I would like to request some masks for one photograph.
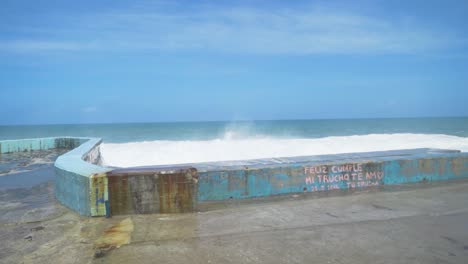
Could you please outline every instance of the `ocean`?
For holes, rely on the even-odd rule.
[[[237,160],[262,158],[358,152],[398,149],[421,148],[447,148],[468,151],[468,117],[449,117],[444,118],[407,118],[304,120],[248,121],[224,122],[194,122],[148,123],[96,124],[61,125],[36,125],[0,126],[0,140],[42,137],[67,136],[99,137],[103,139],[101,150],[105,165],[118,166],[122,167],[164,164],[173,164],[225,160]]]

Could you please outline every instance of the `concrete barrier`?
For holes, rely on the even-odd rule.
[[[47,150],[52,149],[59,148],[66,145],[63,141],[69,141],[69,140],[73,141],[76,139],[68,138],[36,138],[34,139],[8,140],[0,141],[0,154],[16,152],[22,152],[38,150]]]
[[[284,158],[229,162],[219,162],[194,165],[198,172],[198,202],[259,197],[292,193],[312,192],[363,188],[375,186],[435,181],[464,178],[468,177],[468,153],[462,153],[452,150],[416,149],[412,150],[403,150],[347,154]]]
[[[194,212],[200,204],[217,201],[263,197],[293,193],[314,192],[367,188],[373,186],[392,185],[468,178],[468,154],[455,150],[419,149],[298,157],[200,163],[174,166],[159,166],[128,168],[112,168],[101,166],[99,147],[101,140],[94,138],[48,138],[8,141],[0,141],[0,153],[58,148],[73,149],[56,159],[56,196],[59,201],[82,215],[93,216],[107,216],[119,214],[166,213]]]
[[[72,150],[58,157],[54,164],[56,173],[55,184],[55,193],[56,197],[61,203],[83,215],[88,216],[102,216],[106,215],[105,201],[107,200],[107,179],[104,174],[113,169],[100,166],[100,157],[99,146],[102,139],[92,138],[68,137],[57,137],[55,138],[42,138],[0,141],[0,154],[16,152],[35,151],[55,149],[69,149]]]
[[[99,146],[102,140],[93,138],[82,139],[76,147],[63,155],[58,157],[54,164],[56,169],[55,192],[56,197],[61,203],[83,215],[92,216],[102,216],[106,215],[108,210],[106,209],[108,198],[106,173],[112,170],[111,168],[100,166],[100,157]]]
[[[197,173],[196,169],[189,167],[161,168],[144,167],[142,168],[117,169],[107,173],[110,210],[110,215],[123,214],[166,213],[175,213],[192,212],[196,210],[197,200]]]

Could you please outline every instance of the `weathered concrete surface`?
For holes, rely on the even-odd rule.
[[[195,169],[188,167],[187,168],[179,167],[174,169],[167,168],[163,169],[141,168],[117,169],[107,173],[108,188],[110,209],[110,215],[131,214],[166,213],[176,213],[193,212],[196,208],[196,187],[197,173]]]
[[[83,215],[90,216],[102,216],[106,215],[106,201],[108,200],[107,187],[107,179],[102,175],[112,169],[91,163],[90,162],[100,163],[99,146],[102,140],[95,138],[77,138],[80,145],[76,146],[70,151],[63,155],[59,156],[55,162],[56,174],[57,176],[55,181],[56,189],[56,197],[61,203]],[[74,142],[72,138],[65,142]],[[57,140],[65,140],[61,138]]]
[[[155,166],[120,169],[100,166],[102,159],[99,150],[101,140],[97,138],[64,138],[44,138],[0,141],[0,157],[5,153],[63,148],[72,150],[58,157],[55,163],[56,176],[55,185],[55,196],[61,203],[85,216],[105,216],[125,214],[193,212],[206,203],[221,201],[306,193],[365,190],[369,188],[410,183],[422,183],[468,178],[468,153],[461,153],[457,150],[427,149],[417,149],[295,157],[271,158],[253,160],[212,162],[171,166]],[[0,176],[3,170],[0,165]]]
[[[56,176],[55,187],[55,195],[58,200],[68,207],[78,212],[82,215],[93,216],[103,216],[107,214],[106,206],[107,196],[107,179],[101,175],[111,169],[98,165],[102,162],[99,150],[101,139],[93,138],[71,137],[52,137],[50,138],[40,138],[13,140],[4,140],[0,141],[0,157],[11,154],[23,152],[45,151],[49,151],[53,149],[65,149],[70,150],[56,159],[55,164]],[[2,175],[3,168],[0,165],[0,175]]]
[[[468,256],[468,207],[466,203],[468,196],[468,183],[463,183],[406,191],[363,193],[347,196],[300,200],[300,197],[275,203],[254,204],[240,206],[232,205],[225,209],[192,215],[138,216],[132,217],[135,227],[130,244],[110,252],[100,263],[152,263],[151,256],[162,263],[361,263],[466,263]]]
[[[0,263],[37,263],[46,262],[47,258],[49,263],[72,263],[76,260],[82,259],[82,254],[88,257],[94,253],[94,249],[86,245],[88,236],[96,237],[94,230],[100,226],[97,219],[90,219],[93,223],[88,225],[87,218],[81,218],[75,213],[58,203],[55,198],[54,183],[55,173],[53,163],[56,158],[68,150],[48,150],[46,151],[36,151],[28,153],[12,153],[0,155],[0,164],[5,174],[0,180]],[[60,256],[57,261],[50,258],[54,255]]]
[[[0,221],[0,263],[228,263],[466,263],[468,253],[468,181],[433,185],[425,184],[405,189],[391,189],[379,192],[360,192],[344,196],[322,197],[295,195],[272,202],[267,201],[238,204],[237,200],[226,204],[217,210],[190,214],[161,214],[118,216],[109,219],[82,217],[52,200],[48,205],[55,208],[58,213],[45,218],[40,217],[35,221],[29,217],[25,223],[20,216],[14,221]],[[21,208],[11,204],[0,208],[0,214]],[[27,199],[40,194],[32,192]],[[31,215],[34,209],[22,214]]]
[[[382,151],[362,153],[351,153],[313,156],[276,158],[240,161],[231,161],[191,164],[198,170],[198,202],[215,201],[271,196],[285,194],[307,192],[315,193],[324,191],[361,189],[370,187],[388,185],[398,185],[410,183],[439,181],[468,178],[468,153],[461,153],[456,150],[424,149],[411,149],[407,150]]]
[[[116,216],[108,219],[83,217],[55,201],[52,177],[39,177],[43,180],[32,185],[17,186],[4,183],[0,191],[0,263],[200,263],[468,263],[468,180],[458,181],[417,184],[389,188],[350,192],[321,192],[277,197],[273,200],[233,200],[213,206],[206,212],[183,214],[157,214]],[[46,166],[54,166],[46,160],[39,166],[32,166],[30,172],[16,173],[9,168],[15,165],[7,155],[0,157],[0,164],[10,173],[0,178],[14,176],[30,179],[34,175],[52,173]],[[20,166],[27,166],[30,162],[22,159]]]

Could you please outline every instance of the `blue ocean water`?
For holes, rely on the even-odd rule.
[[[163,123],[127,123],[105,124],[90,124],[38,125],[0,126],[0,140],[42,137],[66,136],[101,137],[105,142],[116,143],[161,140],[208,140],[227,137],[232,138],[268,137],[285,138],[318,138],[330,136],[342,136],[376,134],[412,133],[421,134],[443,134],[464,137],[468,137],[468,117],[446,117],[442,118],[396,118],[374,119],[344,119],[322,120],[293,120],[259,121],[215,122],[185,122]]]

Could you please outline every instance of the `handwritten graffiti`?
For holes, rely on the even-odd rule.
[[[384,176],[383,170],[379,167],[369,167],[365,164],[357,163],[354,164],[326,165],[308,166],[304,167],[305,181],[306,185],[312,185],[307,188],[311,191],[315,191],[352,188],[359,188],[371,186],[376,186],[380,184]]]

